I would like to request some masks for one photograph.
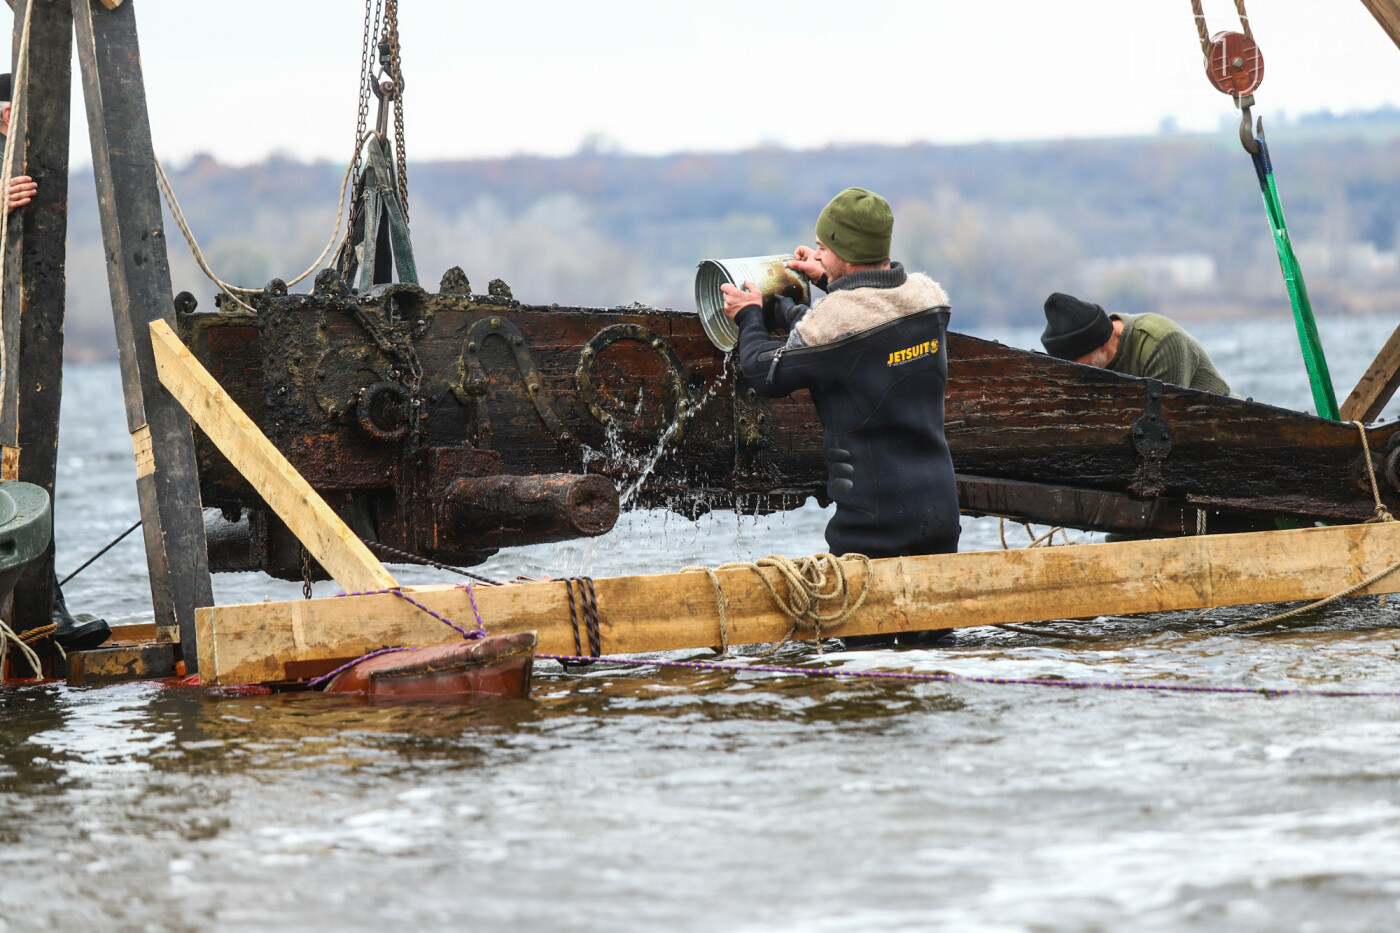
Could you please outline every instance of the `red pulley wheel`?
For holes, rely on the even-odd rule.
[[[1242,33],[1234,32],[1222,32],[1212,37],[1206,68],[1208,78],[1217,89],[1236,98],[1242,98],[1250,95],[1261,85],[1264,75],[1264,62],[1262,54],[1254,41]]]

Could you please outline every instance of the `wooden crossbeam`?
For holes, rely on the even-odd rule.
[[[166,322],[158,319],[149,325],[156,367],[161,382],[327,572],[345,589],[355,591],[388,589],[398,585],[393,577],[191,354]]]
[[[827,634],[853,635],[1154,612],[1323,598],[1361,581],[1400,559],[1400,523],[1393,523],[873,560],[868,598],[853,620]],[[201,674],[209,684],[275,681],[315,675],[343,661],[382,647],[446,643],[461,635],[397,596],[378,595],[217,607],[197,613]],[[618,654],[709,647],[721,642],[715,590],[704,573],[600,578],[595,583],[603,654]],[[575,633],[564,582],[475,587],[473,593],[489,633],[537,631],[541,653],[575,654]],[[741,568],[717,572],[725,595],[731,644],[776,642],[791,626],[753,571]],[[467,590],[459,586],[407,587],[403,592],[466,629],[477,626]],[[1400,592],[1399,570],[1360,592]],[[865,586],[865,571],[859,562],[844,564],[854,592]],[[786,586],[768,571],[779,592]]]

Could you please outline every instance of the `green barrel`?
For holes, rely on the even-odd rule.
[[[49,496],[43,488],[29,483],[12,481],[0,483],[0,575],[10,576],[7,571],[21,569],[29,562],[44,552],[50,543],[52,532],[52,516]],[[8,589],[0,597],[8,595]]]

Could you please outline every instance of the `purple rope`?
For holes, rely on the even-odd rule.
[[[312,679],[307,684],[308,688],[316,688],[334,678],[338,675],[364,661],[381,655],[398,652],[420,650],[416,647],[391,647],[378,650],[361,656],[339,667],[328,673]]]
[[[537,654],[537,658],[562,662],[599,661],[622,664],[733,672],[759,672],[840,678],[844,677],[929,682],[953,682],[1086,689],[1130,690],[1179,693],[1244,694],[1271,696],[1364,697],[1400,698],[1400,691],[1376,691],[1265,687],[1254,688],[1244,687],[1105,681],[1079,681],[1036,678],[1016,678],[936,673],[865,671],[761,665],[740,665],[698,661],[671,661],[614,657],[590,658],[569,655]]]
[[[486,626],[474,596],[474,590],[470,583],[464,584],[458,584],[456,588],[462,588],[466,589],[478,626],[479,637],[486,635]]]
[[[486,627],[478,606],[470,583],[459,584],[454,588],[466,588],[478,626],[477,631],[469,632],[398,589],[388,589],[337,594],[339,596],[359,596],[392,594],[397,596],[458,632],[467,640],[481,639],[487,635]],[[414,646],[384,648],[363,655],[345,664],[326,674],[307,681],[308,688],[316,688],[343,672],[366,660],[389,653],[420,650]]]
[[[417,601],[399,589],[393,588],[371,591],[362,591],[337,594],[337,598],[342,597],[393,594],[402,599],[455,630],[466,640],[480,639],[486,635],[486,628],[473,594],[471,584],[459,584],[456,588],[466,588],[479,626],[475,632],[469,632],[450,620]]]

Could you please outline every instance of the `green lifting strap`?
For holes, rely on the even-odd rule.
[[[1291,243],[1277,189],[1267,145],[1261,130],[1255,138],[1257,150],[1250,150],[1260,185],[1293,313],[1305,366],[1308,374],[1316,410],[1319,415],[1334,420],[1341,420],[1334,389],[1317,329],[1302,272]]]

